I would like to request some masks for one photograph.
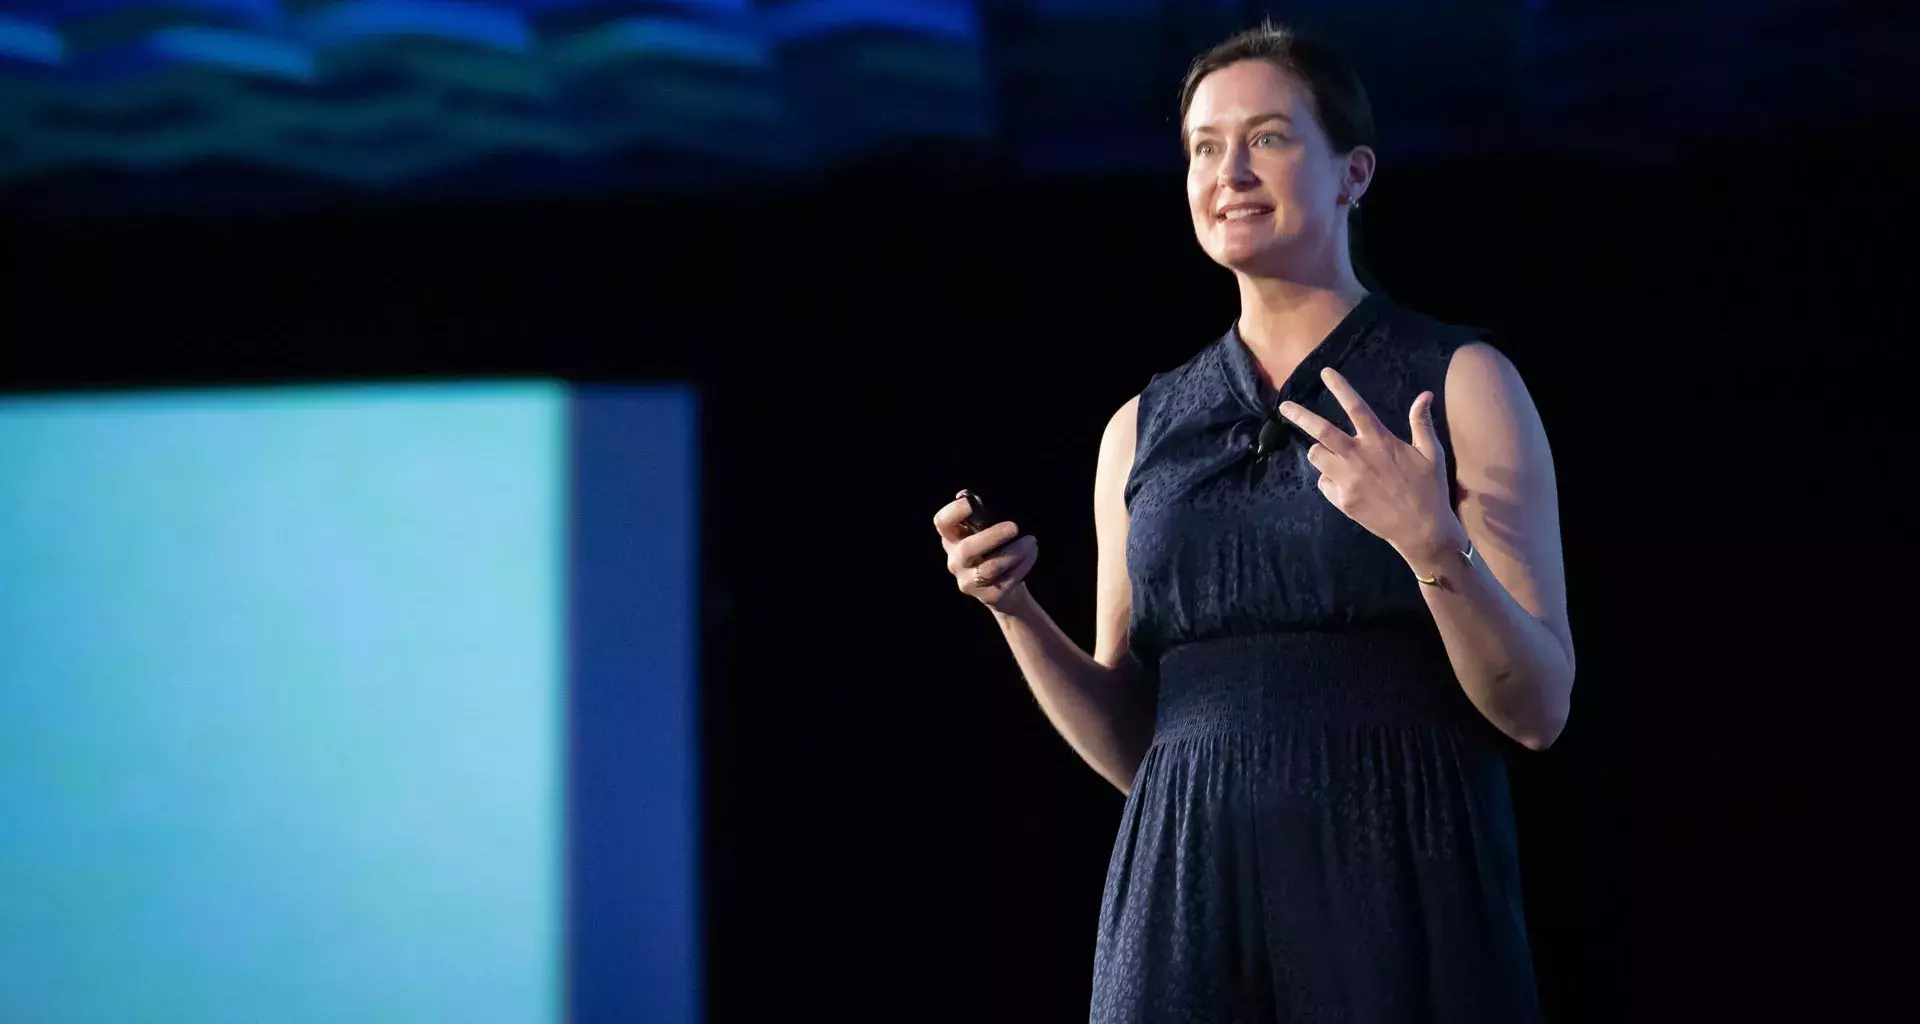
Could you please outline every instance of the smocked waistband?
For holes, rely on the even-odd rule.
[[[1245,729],[1269,729],[1303,721],[1424,725],[1461,723],[1478,714],[1456,682],[1444,645],[1434,629],[1396,627],[1247,634],[1182,643],[1166,650],[1158,660],[1157,735],[1166,736]]]

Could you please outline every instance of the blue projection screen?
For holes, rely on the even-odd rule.
[[[693,396],[677,389],[568,389],[554,382],[345,386],[0,400],[0,1020],[12,1022],[534,1022],[623,1018],[693,1022],[697,1009]]]

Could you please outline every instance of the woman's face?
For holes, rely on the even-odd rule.
[[[1345,155],[1336,154],[1313,114],[1310,92],[1292,75],[1266,60],[1246,60],[1217,70],[1202,80],[1192,97],[1184,130],[1188,163],[1187,194],[1197,240],[1212,259],[1227,267],[1264,276],[1309,277],[1320,261],[1342,259],[1341,226],[1346,210],[1337,202],[1343,192],[1356,199],[1372,169],[1373,152],[1362,146]]]

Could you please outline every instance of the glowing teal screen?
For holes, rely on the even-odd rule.
[[[429,386],[357,386],[26,398],[0,402],[0,1019],[23,1022],[539,1022],[559,1019],[563,1003],[566,397],[557,383],[512,382]]]

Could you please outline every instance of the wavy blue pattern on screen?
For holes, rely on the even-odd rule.
[[[712,0],[678,3],[599,0],[25,0],[0,17],[0,184],[91,168],[168,171],[215,159],[379,186],[407,183],[509,155],[571,160],[639,147],[688,156],[723,154],[737,167],[782,171],[814,167],[885,142],[899,132],[897,107],[912,110],[914,131],[974,139],[987,135],[989,102],[976,0]],[[742,145],[717,111],[747,111],[782,130],[781,145]],[[791,47],[844,47],[835,59],[786,60]],[[805,96],[852,96],[848,109],[816,110]],[[176,113],[167,119],[138,116],[152,108]]]
[[[28,20],[0,14],[0,57],[49,64],[58,64],[65,58],[65,43],[59,33],[51,27]]]
[[[305,82],[313,78],[316,68],[314,54],[306,47],[252,34],[207,28],[179,27],[156,32],[150,41],[153,51],[159,57]]]
[[[216,208],[233,195],[497,194],[568,188],[741,187],[903,150],[963,169],[982,157],[1043,173],[1179,173],[1165,137],[1186,57],[1267,12],[1224,0],[679,0],[11,0],[0,15],[0,199],[23,193],[40,209],[200,198]],[[1808,66],[1895,67],[1903,58],[1893,13],[1790,0],[1674,6],[1547,3],[1543,0],[1306,0],[1271,13],[1337,42],[1367,78],[1387,163],[1527,148],[1616,151],[1639,158],[1716,139],[1755,138],[1809,110],[1912,112],[1920,95],[1880,75],[1804,75]],[[1703,36],[1743,40],[1699,57],[1687,43]]]
[[[519,13],[486,4],[443,0],[350,0],[319,9],[301,21],[298,35],[320,46],[336,46],[383,36],[420,36],[522,52],[530,49],[534,41],[534,30]]]

